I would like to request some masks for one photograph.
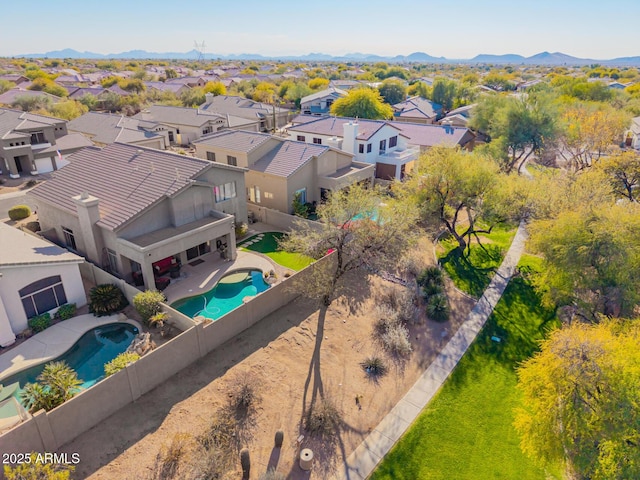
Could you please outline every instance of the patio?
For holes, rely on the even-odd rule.
[[[217,251],[210,253],[197,258],[202,262],[194,261],[182,265],[180,272],[180,277],[173,279],[167,288],[163,291],[169,304],[179,299],[204,293],[213,288],[220,278],[228,272],[239,269],[254,268],[267,272],[274,270],[280,279],[284,273],[284,268],[272,262],[268,258],[248,252],[238,250],[236,260],[232,261],[222,259]]]

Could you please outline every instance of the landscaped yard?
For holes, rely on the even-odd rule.
[[[278,240],[285,235],[280,232],[265,232],[260,240],[257,239],[259,234],[244,240],[238,244],[239,248],[250,251],[262,253],[270,258],[275,262],[284,267],[296,271],[301,270],[310,264],[314,262],[313,258],[296,253],[285,252],[278,249]],[[248,245],[246,245],[250,242],[255,242]]]
[[[438,256],[442,266],[454,283],[457,288],[477,298],[480,297],[489,284],[494,273],[500,265],[515,235],[516,229],[513,225],[499,225],[494,227],[491,234],[479,235],[483,244],[472,243],[470,252],[468,256],[463,256],[457,248],[457,242],[452,238],[440,242]]]
[[[513,411],[519,402],[515,369],[518,364],[536,351],[539,340],[558,324],[553,310],[543,307],[538,296],[527,277],[527,272],[540,268],[540,259],[525,254],[518,266],[524,275],[513,278],[484,328],[432,402],[421,414],[406,434],[382,462],[371,478],[373,480],[433,479],[460,480],[494,479],[545,480],[549,478],[561,478],[559,468],[552,472],[545,472],[524,456],[519,447],[519,439],[512,424],[514,419]],[[491,336],[500,337],[500,342],[492,341]]]

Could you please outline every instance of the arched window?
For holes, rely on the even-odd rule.
[[[28,319],[35,316],[56,308],[67,303],[66,295],[64,289],[60,275],[56,275],[39,280],[30,284],[18,291],[26,314]]]

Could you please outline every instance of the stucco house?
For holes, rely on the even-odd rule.
[[[76,132],[86,136],[97,145],[105,145],[117,142],[165,150],[170,143],[169,134],[172,130],[171,126],[137,119],[121,115],[95,112],[87,112],[87,113],[68,122],[67,129],[71,132]]]
[[[197,157],[214,162],[224,163],[244,167],[248,201],[255,204],[287,213],[291,213],[294,196],[298,192],[303,203],[321,202],[330,191],[336,190],[357,182],[373,181],[374,166],[354,161],[354,155],[325,145],[312,145],[302,142],[287,140],[264,133],[237,131],[224,131],[208,136],[194,143]]]
[[[252,126],[250,128],[230,125],[230,128],[236,128],[246,130],[252,130],[266,132],[271,131],[275,128],[282,128],[288,123],[292,113],[291,110],[281,107],[264,103],[257,102],[243,97],[222,95],[215,96],[212,94],[208,93],[204,104],[200,106],[200,110],[206,112],[215,113],[221,115],[244,119],[245,123]]]
[[[245,197],[244,169],[167,152],[117,143],[102,148],[90,147],[73,154],[70,165],[54,174],[52,178],[28,193],[36,205],[43,236],[83,256],[89,261],[132,283],[144,284],[145,288],[154,288],[157,274],[163,274],[167,263],[178,266],[217,249],[228,258],[236,258],[234,223],[248,221]]]
[[[67,155],[86,145],[86,140],[76,136],[68,136],[67,129],[67,124],[65,120],[9,109],[0,109],[0,172],[12,178],[18,178],[22,175],[52,172],[68,164]]]
[[[326,89],[304,97],[300,101],[301,114],[316,115],[324,115],[328,114],[333,103],[338,99],[347,96],[347,91],[334,87],[330,87]]]
[[[469,129],[463,128],[392,121],[357,119],[345,117],[323,117],[319,119],[302,115],[292,120],[293,125],[287,129],[288,138],[320,145],[328,145],[353,154],[356,161],[372,164],[376,166],[375,177],[383,180],[402,179],[413,167],[413,163],[420,153],[436,145],[457,146],[472,149],[475,136]]]
[[[640,150],[640,116],[633,118],[631,122],[630,128],[625,132],[625,146]]]
[[[415,96],[392,106],[394,113],[394,121],[428,124],[432,124],[440,118],[443,113],[441,105],[419,96]]]
[[[28,328],[28,318],[47,312],[53,312],[63,305],[69,303],[74,303],[79,307],[86,304],[86,297],[78,265],[84,262],[82,258],[41,238],[13,227],[0,223],[0,289],[0,346],[4,347],[14,343],[16,335]]]

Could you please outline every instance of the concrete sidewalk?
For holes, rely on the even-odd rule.
[[[523,251],[527,235],[524,222],[521,222],[507,255],[487,288],[467,319],[436,358],[408,392],[348,458],[345,464],[334,479],[339,480],[364,480],[373,472],[379,462],[392,448],[435,395],[453,370],[466,351],[473,342],[501,297],[514,272]]]

